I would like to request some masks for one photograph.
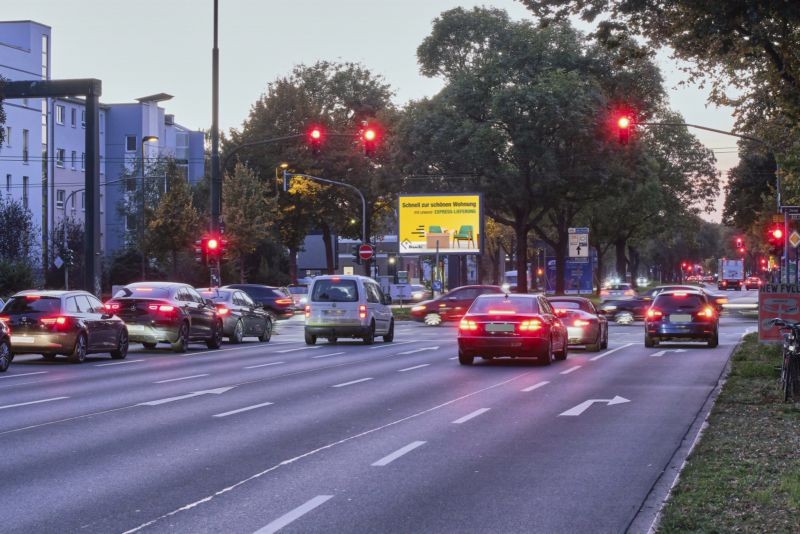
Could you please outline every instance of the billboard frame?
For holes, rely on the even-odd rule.
[[[478,244],[477,249],[465,250],[461,250],[449,248],[439,250],[439,254],[446,255],[484,255],[484,236],[485,228],[484,205],[484,197],[483,193],[477,192],[459,192],[455,193],[443,192],[436,193],[402,193],[398,195],[397,202],[397,218],[398,254],[407,256],[436,254],[436,251],[404,251],[402,247],[400,228],[402,213],[401,202],[410,198],[460,197],[477,197],[478,201]]]

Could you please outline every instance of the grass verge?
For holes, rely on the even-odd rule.
[[[722,389],[708,420],[709,424],[691,455],[663,512],[657,532],[800,532],[800,408],[796,405],[782,402],[779,380],[780,349],[778,345],[760,345],[755,334],[748,334],[733,354],[730,374]]]

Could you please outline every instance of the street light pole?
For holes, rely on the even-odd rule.
[[[146,262],[145,239],[145,233],[144,229],[145,225],[145,196],[146,184],[145,177],[146,173],[145,152],[145,143],[159,140],[157,136],[151,135],[149,136],[143,136],[141,143],[141,160],[142,180],[141,203],[141,218],[140,231],[141,265],[141,277],[142,281],[146,281]]]
[[[221,206],[221,187],[220,174],[218,117],[219,113],[219,61],[218,38],[218,0],[214,0],[213,23],[212,73],[212,114],[211,137],[211,177],[210,192],[211,210],[210,231],[215,232],[219,229]]]

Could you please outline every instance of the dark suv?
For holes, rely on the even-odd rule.
[[[718,313],[705,294],[699,291],[681,291],[673,290],[660,293],[656,295],[651,306],[648,310],[645,319],[645,330],[644,343],[645,347],[656,347],[660,341],[683,340],[705,340],[710,348],[718,347]]]
[[[292,317],[295,311],[293,298],[287,290],[276,287],[258,284],[232,284],[221,287],[220,289],[239,289],[243,291],[258,305],[262,307],[269,314],[273,321],[277,319],[287,319]]]

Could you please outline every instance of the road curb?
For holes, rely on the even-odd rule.
[[[708,418],[723,387],[731,370],[731,358],[741,344],[741,340],[734,345],[729,354],[728,358],[715,386],[710,392],[678,446],[648,493],[638,511],[629,524],[625,532],[630,533],[654,534],[658,527],[663,509],[679,479],[689,457],[708,426]]]

